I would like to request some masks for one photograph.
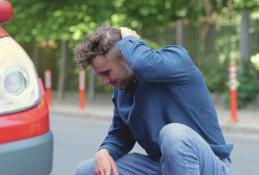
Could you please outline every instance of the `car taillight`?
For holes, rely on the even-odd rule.
[[[5,23],[11,20],[12,16],[12,6],[9,2],[4,0],[0,0],[0,24]]]
[[[38,77],[35,70],[33,65],[29,57],[21,47],[11,37],[7,36],[0,39],[0,100],[0,115],[3,114],[12,113],[27,109],[32,107],[38,104],[40,99],[40,90],[38,81]]]

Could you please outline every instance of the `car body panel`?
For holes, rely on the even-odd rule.
[[[29,57],[21,46],[0,26],[0,39],[2,46],[0,50],[0,80],[4,77],[5,79],[5,70],[19,66],[27,70],[29,82],[34,84],[35,96],[33,93],[25,98],[22,97],[18,99],[18,97],[12,96],[12,103],[9,103],[7,96],[4,96],[5,91],[0,91],[0,95],[2,102],[0,114],[0,174],[9,175],[48,175],[51,173],[53,161],[53,141],[54,143],[53,135],[50,129],[49,122],[49,111],[46,97],[42,82],[40,78],[38,78],[35,68]],[[0,24],[7,22],[12,18],[12,8],[10,3],[6,1],[0,0]],[[3,84],[0,83],[0,90],[3,90]],[[10,108],[9,104],[15,108]],[[19,104],[25,104],[21,107]]]
[[[53,153],[53,135],[51,131],[47,133],[39,136],[8,143],[0,144],[0,174],[7,175],[49,175],[51,171],[52,167]]]
[[[0,37],[0,66],[1,64],[0,75],[1,79],[0,86],[0,115],[4,114],[17,112],[22,111],[38,104],[40,99],[40,89],[39,84],[37,81],[38,77],[34,66],[29,56],[19,44],[10,36]],[[6,75],[10,74],[10,72],[19,72],[22,76],[23,81],[24,79],[24,84],[21,92],[19,92],[16,94],[12,94],[6,90],[5,79]],[[12,81],[9,80],[14,86],[7,86],[10,87],[15,87],[16,78]]]
[[[41,81],[39,80],[40,83],[42,88],[41,89],[42,94],[40,102],[38,105],[34,107],[24,111],[6,115],[0,115],[0,143],[4,143],[12,141],[19,140],[27,138],[36,136],[47,133],[49,130],[49,113],[48,106],[45,95],[43,87]]]

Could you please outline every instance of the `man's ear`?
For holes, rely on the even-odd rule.
[[[120,61],[124,61],[125,62],[123,57],[119,49],[115,47],[113,47],[106,55],[106,57],[115,61],[122,62]]]
[[[113,50],[114,48],[114,54],[118,60],[118,61],[122,61],[125,62],[125,58],[124,60],[123,56],[118,48],[114,47]]]

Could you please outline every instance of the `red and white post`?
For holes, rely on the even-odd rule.
[[[237,75],[236,77],[237,73],[236,73],[237,71],[236,66],[235,64],[231,64],[229,67],[229,72],[230,92],[230,121],[234,123],[238,122],[237,111]]]
[[[47,69],[46,71],[45,69],[45,84],[46,94],[48,105],[51,106],[52,104],[52,82],[51,75],[51,71]]]
[[[79,75],[79,108],[80,110],[84,110],[85,108],[85,70],[80,70]]]

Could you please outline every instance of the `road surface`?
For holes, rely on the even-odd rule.
[[[76,167],[78,163],[86,159],[93,157],[100,143],[103,139],[106,133],[109,126],[109,121],[104,120],[86,119],[77,117],[69,116],[65,116],[55,115],[51,114],[51,127],[54,134],[55,139],[54,148],[54,163],[53,170],[51,175],[73,175]],[[255,175],[259,174],[258,172],[259,160],[259,136],[257,135],[236,134],[232,133],[225,133],[226,141],[234,144],[234,150],[232,156],[233,163],[231,164],[233,175]],[[142,151],[140,147],[134,147],[134,151]]]

